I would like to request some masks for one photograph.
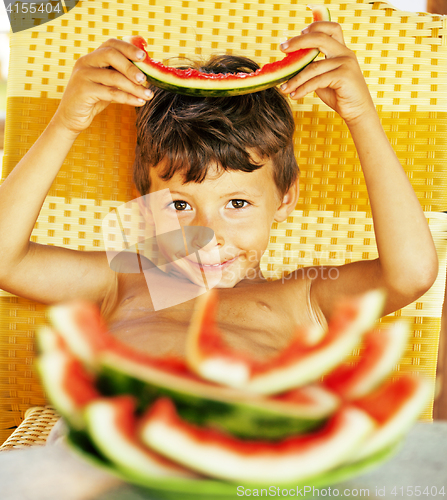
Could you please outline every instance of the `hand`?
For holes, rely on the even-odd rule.
[[[280,87],[283,92],[289,94],[291,99],[298,99],[315,90],[320,99],[339,114],[348,124],[353,124],[360,119],[367,113],[375,112],[375,107],[356,57],[353,51],[346,47],[341,27],[338,23],[321,21],[313,23],[298,36],[290,39],[279,47],[286,53],[306,48],[318,48],[327,58],[313,62],[286,83]]]
[[[52,120],[61,125],[71,133],[77,134],[89,127],[94,117],[108,106],[113,101],[134,106],[143,106],[153,95],[151,91],[149,96],[145,94],[145,88],[140,84],[146,80],[139,81],[136,77],[141,72],[130,60],[142,60],[138,58],[139,49],[130,43],[112,38],[102,44],[92,52],[81,57],[77,60],[59,106]]]

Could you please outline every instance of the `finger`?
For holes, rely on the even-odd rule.
[[[304,34],[316,32],[323,32],[330,36],[345,46],[345,43],[341,26],[339,23],[323,21],[316,21],[311,24],[301,32]]]
[[[140,50],[131,44],[120,40],[110,39],[94,51],[78,59],[86,66],[102,68],[112,67],[137,84],[145,81],[146,77],[129,59],[136,59],[136,53]],[[137,77],[139,73],[144,78],[140,81]]]
[[[128,42],[114,38],[110,38],[99,47],[112,47],[123,53],[124,56],[129,59],[139,61],[143,60],[147,55],[145,51]]]
[[[95,96],[99,100],[109,102],[114,102],[136,106],[143,106],[147,101],[147,97],[146,99],[138,98],[134,95],[126,92],[115,87],[111,87],[92,82],[87,89],[90,96]]]
[[[142,98],[147,100],[153,97],[153,92],[140,85],[135,84],[126,77],[114,69],[109,69],[89,68],[86,72],[86,77],[92,82],[105,86],[119,89],[138,98]]]
[[[325,73],[309,80],[290,93],[290,98],[295,100],[303,97],[308,94],[313,92],[319,89],[330,88],[336,90],[341,87],[343,78],[343,72],[338,70],[334,70],[328,73]]]
[[[334,38],[322,32],[314,32],[307,34],[301,35],[290,39],[280,46],[281,50],[286,53],[296,51],[301,49],[316,48],[329,58],[346,55],[353,52]]]
[[[280,87],[282,92],[287,93],[291,93],[306,82],[324,73],[330,72],[349,62],[346,57],[336,57],[338,58],[323,59],[313,62],[300,72]]]

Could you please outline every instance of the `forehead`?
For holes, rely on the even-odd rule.
[[[273,165],[271,160],[268,159],[262,162],[263,166],[251,172],[245,172],[238,170],[225,170],[217,165],[213,164],[209,165],[206,176],[203,182],[199,183],[195,182],[184,183],[184,178],[183,173],[176,172],[171,179],[167,180],[162,179],[160,175],[166,163],[162,162],[149,170],[150,180],[150,192],[153,192],[168,188],[172,191],[178,190],[189,194],[208,192],[208,193],[217,192],[221,194],[243,191],[248,195],[263,197],[270,193],[277,192],[273,176]],[[259,158],[254,158],[257,162]]]

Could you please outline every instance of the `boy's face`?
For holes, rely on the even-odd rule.
[[[188,254],[195,255],[192,250],[200,250],[200,258],[206,278],[215,276],[214,285],[221,288],[231,288],[244,279],[259,281],[260,272],[259,264],[262,256],[268,245],[271,225],[275,221],[282,221],[293,210],[298,198],[298,181],[281,200],[273,178],[273,169],[270,159],[259,169],[249,173],[240,171],[218,171],[215,166],[210,167],[206,179],[201,183],[182,184],[182,174],[176,173],[168,182],[159,177],[159,167],[150,169],[151,194],[169,188],[170,196],[166,203],[158,202],[155,207],[151,202],[152,216],[156,234],[167,233],[180,222],[180,226],[200,226],[212,229],[215,237],[210,241],[197,241],[197,248],[188,250]],[[179,274],[187,278],[194,283],[203,286],[201,268],[195,257],[178,259],[174,249],[164,248],[164,255],[171,253],[171,260]],[[258,160],[257,156],[252,154],[253,159]]]

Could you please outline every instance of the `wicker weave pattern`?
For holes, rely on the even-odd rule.
[[[277,46],[279,41],[297,34],[312,20],[305,1],[277,2],[254,0],[241,3],[234,2],[174,1],[154,0],[130,3],[116,0],[110,2],[83,1],[66,15],[44,25],[15,34],[11,39],[11,60],[15,66],[8,81],[9,119],[11,123],[5,132],[15,144],[13,149],[6,148],[3,175],[7,175],[34,142],[56,109],[76,60],[110,38],[130,34],[143,34],[152,45],[150,55],[160,60],[181,56],[206,57],[213,53],[222,52],[253,56],[261,65],[283,57]],[[414,180],[413,185],[425,211],[442,211],[446,205],[446,179],[443,170],[447,154],[447,68],[446,17],[402,12],[385,3],[327,1],[333,19],[342,25],[346,42],[356,53],[388,136],[404,167]],[[369,211],[366,190],[354,146],[344,122],[313,94],[292,103],[297,125],[296,150],[298,161],[303,170],[300,209]],[[132,164],[135,139],[132,107],[118,105],[110,107],[96,118],[91,128],[77,139],[54,186],[53,195],[130,200],[132,188],[128,167]],[[69,186],[60,186],[67,178],[75,181]],[[90,177],[80,176],[80,171],[89,173]]]
[[[75,60],[87,52],[92,51],[108,38],[129,34],[141,34],[147,37],[151,49],[149,55],[158,60],[196,55],[206,58],[218,51],[236,54],[253,55],[262,64],[279,60],[278,43],[286,37],[297,35],[312,19],[311,13],[302,1],[280,2],[266,2],[255,0],[243,2],[205,2],[201,0],[150,0],[146,2],[129,2],[119,1],[99,2],[92,0],[81,2],[65,16],[47,24],[32,29],[32,35],[26,31],[15,34],[13,45],[26,50],[26,59],[22,58],[28,72],[32,72],[32,81],[18,80],[20,72],[14,74],[8,95],[53,98],[60,99]],[[446,88],[447,82],[443,79],[445,55],[442,39],[445,32],[442,16],[423,15],[399,11],[386,2],[342,2],[334,0],[324,2],[329,8],[333,20],[343,25],[346,43],[355,51],[362,66],[373,96],[379,106],[390,106],[397,111],[406,111],[446,109],[447,96],[440,92],[439,97],[432,94],[436,85]],[[317,97],[309,97],[301,109],[313,111],[312,106],[321,104]],[[74,43],[69,34],[76,36]]]
[[[295,210],[284,223],[273,224],[269,246],[261,262],[261,267],[267,278],[276,279],[298,267],[317,265],[339,265],[353,260],[377,258],[377,254],[371,218],[360,212],[344,214]],[[0,439],[9,435],[8,428],[20,423],[27,407],[45,404],[45,398],[32,366],[34,354],[34,335],[37,325],[45,323],[45,307],[7,293],[0,291],[0,302],[2,309],[0,322]],[[437,280],[432,289],[414,303],[384,319],[385,323],[392,321],[395,316],[407,317],[412,324],[413,333],[405,353],[395,371],[423,373],[433,381],[435,374],[442,302],[436,299],[444,294],[447,261],[447,214],[429,213],[428,218],[438,251],[440,270]],[[111,209],[120,206],[117,202],[105,202],[99,206],[91,200],[72,198],[68,204],[64,199],[48,196],[45,202],[32,235],[32,241],[65,246],[73,249],[102,250],[101,219],[107,215]],[[433,405],[429,405],[421,418],[430,419]],[[360,348],[353,353],[352,360],[359,354]]]
[[[272,227],[269,247],[261,262],[264,274],[268,277],[277,279],[297,268],[308,266],[335,266],[360,260],[374,259],[378,257],[373,228],[372,220],[367,214],[360,212],[343,213],[323,211],[316,212],[295,210],[282,224],[274,223]],[[388,316],[382,319],[381,323],[390,323],[397,317],[407,318],[410,323],[413,334],[409,341],[407,348],[395,372],[420,373],[433,380],[435,379],[439,337],[441,324],[442,304],[446,281],[447,253],[447,214],[426,213],[438,252],[440,269],[436,282],[430,290],[416,301]],[[422,418],[427,419],[431,418],[432,405],[423,413]],[[359,355],[360,349],[354,351],[352,359]]]
[[[76,60],[110,38],[130,34],[143,34],[152,44],[150,55],[157,59],[195,55],[206,59],[212,53],[222,52],[251,56],[261,64],[282,58],[277,46],[280,41],[299,33],[312,19],[304,0],[275,1],[257,0],[216,2],[197,0],[95,1],[82,1],[68,14],[46,24],[12,35],[2,179],[7,176],[40,135],[56,110]],[[400,12],[385,2],[326,0],[334,20],[342,24],[346,43],[356,53],[388,137],[408,175],[423,207],[428,212],[443,211],[446,206],[447,181],[445,171],[447,160],[447,17]],[[296,124],[295,151],[301,170],[301,194],[297,209],[286,222],[273,228],[269,250],[263,260],[263,267],[274,275],[281,269],[286,271],[301,265],[322,264],[327,257],[330,264],[343,263],[341,259],[374,258],[376,252],[365,185],[353,142],[343,121],[313,94],[292,104]],[[111,209],[138,196],[130,181],[135,141],[135,112],[132,107],[113,104],[95,118],[89,129],[79,135],[51,189],[32,235],[34,241],[82,250],[102,249],[101,220]],[[45,321],[45,306],[0,291],[0,443],[20,423],[27,407],[45,404],[45,399],[32,368],[35,327]],[[437,242],[442,270],[437,282],[428,294],[398,314],[412,317],[414,335],[399,369],[422,371],[434,377],[445,272],[444,221],[435,214],[428,214]],[[429,408],[424,418],[431,418]]]
[[[23,422],[0,447],[0,451],[5,451],[13,449],[24,448],[35,445],[44,445],[51,430],[59,418],[59,416],[51,406],[33,407],[25,414],[25,419]]]

